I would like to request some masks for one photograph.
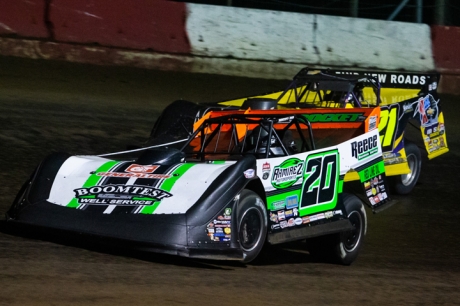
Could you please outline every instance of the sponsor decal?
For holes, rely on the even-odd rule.
[[[304,162],[297,158],[292,158],[286,160],[278,166],[275,166],[274,169],[271,182],[273,187],[280,189],[289,187],[295,184],[298,179],[302,177],[302,173]]]
[[[288,225],[288,227],[292,227],[295,226],[295,220],[296,219],[292,218],[287,221]]]
[[[282,201],[276,201],[272,203],[272,209],[270,210],[278,210],[283,209],[285,208],[285,204],[286,204],[284,200],[280,200]]]
[[[285,213],[285,217],[288,218],[293,216],[294,214],[293,215],[293,210],[286,210]]]
[[[414,113],[414,117],[419,114],[420,123],[422,127],[430,127],[438,124],[438,115],[439,111],[438,106],[439,99],[437,102],[431,94],[428,94],[427,96],[420,98],[417,102],[417,106]]]
[[[360,160],[364,158],[366,158],[378,152],[378,142],[377,135],[374,135],[374,136],[364,139],[360,141],[355,141],[351,143],[351,148],[352,156],[357,159]]]
[[[270,174],[271,168],[270,163],[267,162],[263,164],[262,169],[262,177],[264,180],[268,179]]]
[[[371,76],[378,79],[379,83],[384,84],[395,84],[416,85],[425,85],[427,81],[427,76],[423,75],[409,74],[399,74],[377,73],[365,73],[336,71],[335,74],[359,75]]]
[[[281,221],[286,219],[285,214],[285,212],[283,211],[278,211],[278,220]]]
[[[158,174],[152,173],[160,166],[156,165],[146,165],[132,164],[123,172],[97,172],[96,175],[98,176],[107,177],[130,178],[135,178],[158,179],[166,179],[171,177],[171,175],[163,174]]]
[[[383,157],[385,165],[389,165],[394,164],[403,163],[407,160],[401,157],[403,156],[400,153],[386,152],[384,154],[383,152]]]
[[[132,164],[125,170],[126,172],[141,173],[152,173],[160,166],[156,165],[146,165]]]
[[[302,223],[305,224],[310,223],[310,219],[309,216],[304,216],[306,217],[302,217]]]
[[[211,241],[218,242],[230,241],[231,237],[231,218],[232,208],[225,208],[223,214],[218,216],[211,222],[207,226],[207,234]]]
[[[279,224],[282,229],[288,227],[288,225],[287,221],[281,221],[280,224]]]
[[[371,205],[375,205],[379,203],[388,199],[388,194],[387,196],[386,188],[384,182],[384,173],[383,173],[373,177],[372,177],[368,180],[364,182],[364,185],[365,193]]]
[[[271,227],[272,230],[275,230],[280,229],[280,224],[272,224]]]
[[[245,171],[244,170],[244,174],[245,178],[250,179],[248,178],[253,178],[255,175],[255,170],[253,169],[249,169]]]
[[[437,82],[434,82],[430,84],[429,85],[428,87],[429,91],[436,90],[437,86]]]
[[[298,216],[298,208],[293,208],[293,214],[294,216]]]
[[[384,172],[384,170],[380,162],[376,164],[372,165],[360,172],[360,177],[362,177],[362,181],[364,181],[364,185],[368,185],[370,180],[371,182],[373,177],[375,181],[376,179],[377,181],[377,175],[378,175]]]
[[[229,220],[222,221],[220,220],[215,220],[213,221],[215,225],[220,224],[231,224],[231,221]]]
[[[337,113],[315,114],[308,114],[302,115],[307,119],[312,123],[319,122],[350,122],[363,121],[364,119],[363,114],[365,113],[360,112],[358,113]]]
[[[298,196],[296,195],[291,195],[293,196],[288,196],[286,199],[286,208],[289,209],[295,208],[298,207],[299,202],[298,201]]]
[[[151,205],[155,202],[172,196],[172,194],[163,190],[149,186],[135,185],[105,185],[101,186],[95,186],[87,188],[79,188],[74,190],[75,196],[79,204],[98,205]]]
[[[325,217],[325,218],[329,219],[327,218],[332,218],[334,214],[332,211],[329,211],[324,213]]]
[[[270,220],[275,223],[278,223],[278,214],[270,212]]]
[[[370,116],[369,119],[369,128],[368,126],[369,131],[371,131],[377,128],[378,125],[378,121],[377,120],[378,116]]]
[[[301,225],[302,223],[302,218],[297,218],[293,221],[295,221],[295,225]]]
[[[408,103],[407,104],[403,104],[403,112],[406,113],[412,112],[413,110],[412,104]]]
[[[408,84],[415,85],[419,84],[422,85],[426,84],[426,76],[411,75],[407,75],[399,74],[400,75],[391,74],[390,79],[390,83],[393,84]]]

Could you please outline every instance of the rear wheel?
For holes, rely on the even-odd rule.
[[[392,186],[394,190],[397,194],[405,195],[410,193],[412,191],[416,184],[420,175],[421,169],[421,154],[419,148],[413,143],[405,140],[405,148],[407,159],[408,165],[410,169],[410,173],[398,176],[392,177]]]
[[[316,259],[322,261],[329,261],[345,265],[349,265],[355,261],[362,246],[367,230],[367,218],[363,203],[354,195],[344,194],[343,197],[345,209],[347,213],[347,216],[352,226],[352,230],[336,234],[308,239],[307,242],[308,249],[311,255]]]
[[[238,239],[244,255],[243,262],[248,263],[254,260],[261,250],[264,244],[267,232],[267,220],[264,203],[260,197],[254,192],[246,189],[241,192],[237,210],[238,226]]]

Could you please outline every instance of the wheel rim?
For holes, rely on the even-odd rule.
[[[241,219],[239,234],[239,238],[242,248],[246,251],[250,251],[255,248],[260,240],[262,229],[262,217],[259,211],[255,208],[247,209]]]
[[[348,252],[352,252],[358,246],[361,239],[362,233],[362,225],[363,223],[361,214],[357,211],[354,211],[350,213],[348,217],[353,227],[354,228],[350,231],[344,234],[342,240],[344,245],[344,249]]]
[[[411,154],[407,156],[407,160],[410,171],[410,173],[401,175],[401,181],[403,185],[408,186],[413,182],[417,175],[418,170],[417,167],[417,159],[415,155],[413,154]]]

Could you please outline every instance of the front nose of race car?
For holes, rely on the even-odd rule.
[[[232,165],[224,167],[206,186],[198,199],[191,204],[187,210],[162,214],[160,208],[152,213],[133,213],[133,208],[110,210],[107,205],[99,205],[95,199],[92,205],[60,205],[50,201],[49,196],[53,187],[53,178],[57,177],[60,166],[50,167],[49,160],[44,162],[20,192],[7,214],[7,220],[12,224],[26,225],[41,228],[52,234],[76,234],[108,241],[116,240],[121,245],[126,243],[129,247],[158,252],[197,258],[227,259],[240,260],[244,258],[235,234],[237,231],[233,222],[237,195],[244,187],[248,180],[242,173],[249,168],[255,169],[255,158],[246,158]],[[180,207],[183,203],[174,203],[174,195],[167,199],[175,207]],[[188,192],[186,188],[181,188],[177,189],[171,189],[171,194],[176,194],[178,189]],[[61,164],[65,163],[66,157],[62,157]],[[176,201],[183,199],[177,195]],[[166,200],[161,205],[166,206]],[[105,188],[98,188],[99,192]],[[66,201],[72,203],[76,201]]]

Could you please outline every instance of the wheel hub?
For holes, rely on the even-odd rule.
[[[242,218],[240,225],[239,237],[241,245],[244,250],[248,251],[254,248],[257,244],[260,239],[262,228],[262,218],[259,212],[255,209],[250,209],[245,212]]]

